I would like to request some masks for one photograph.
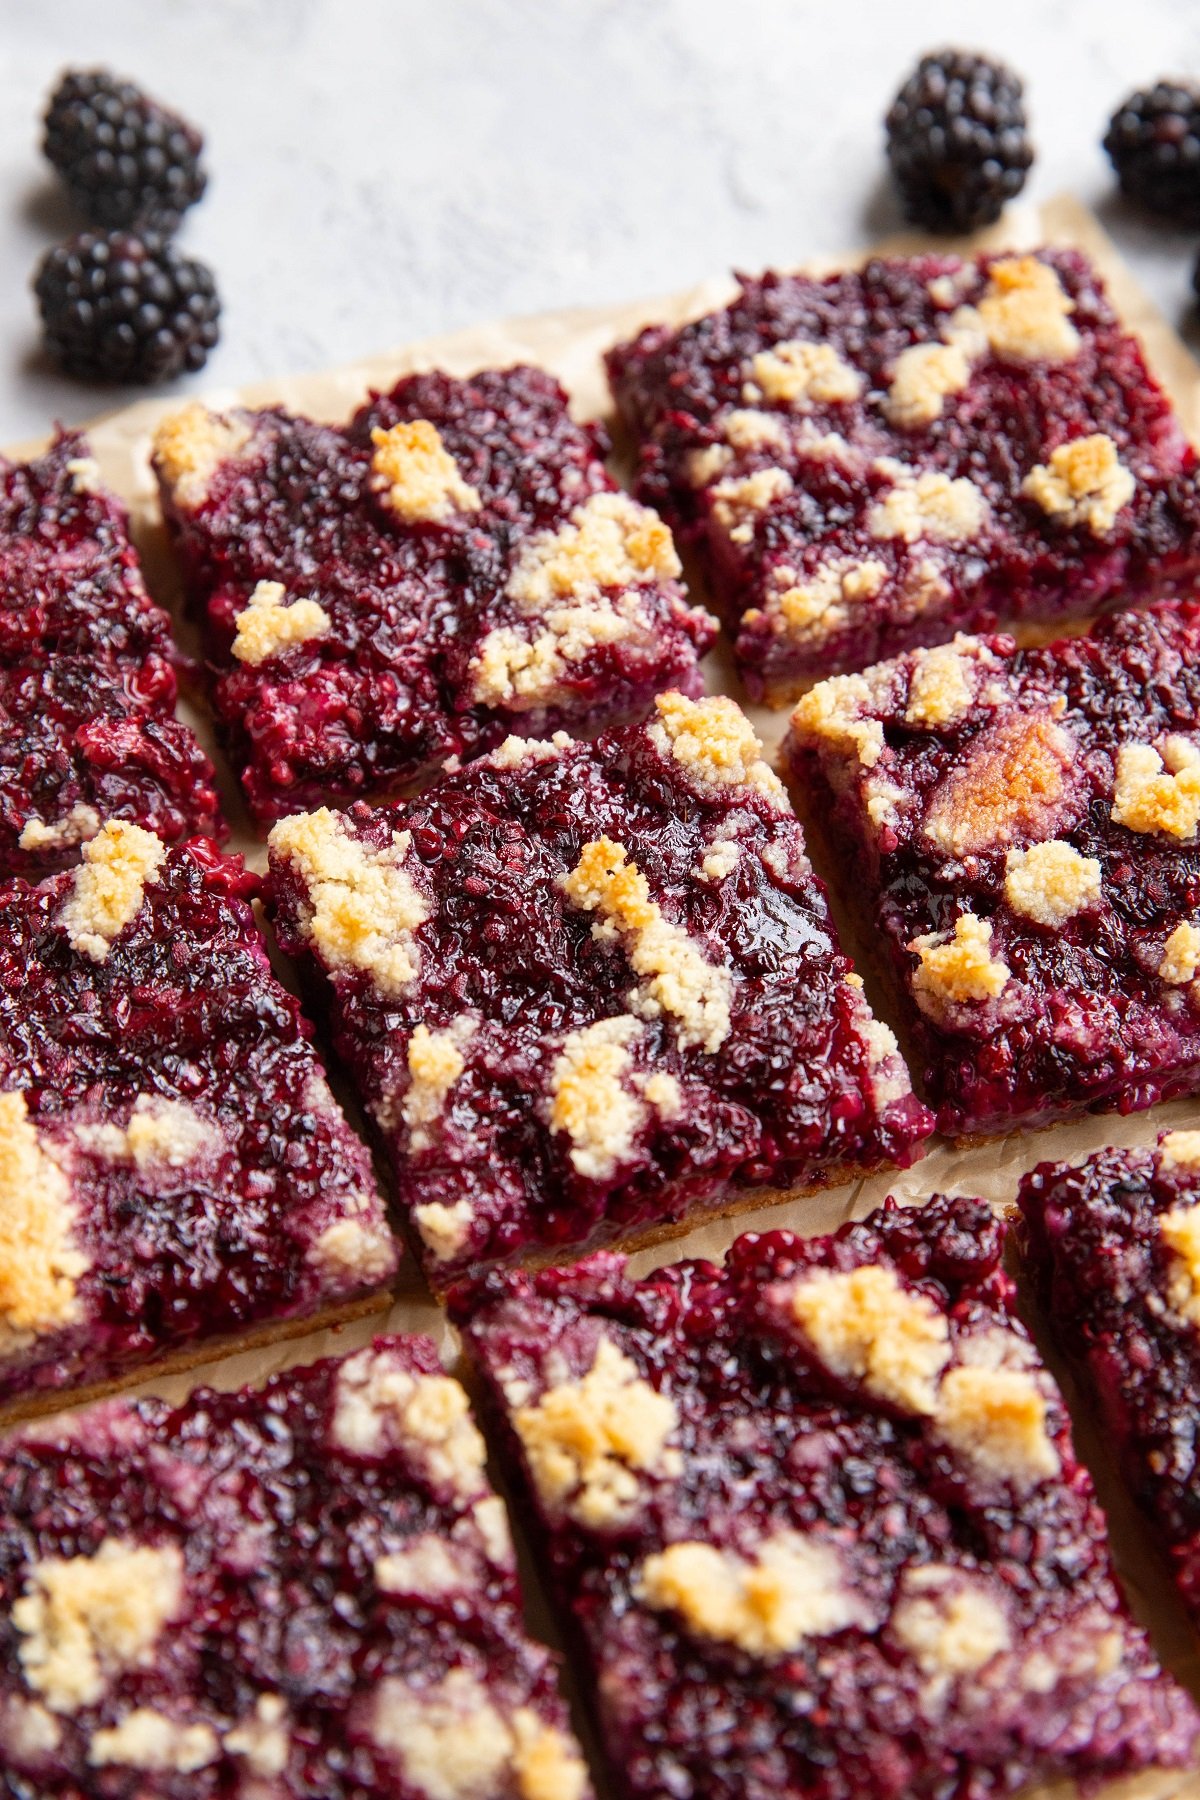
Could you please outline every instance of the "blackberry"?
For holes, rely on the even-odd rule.
[[[1121,190],[1132,200],[1152,211],[1187,225],[1200,225],[1200,87],[1190,83],[1161,81],[1149,89],[1131,93],[1113,115],[1103,142],[1116,172]]]
[[[924,56],[896,96],[886,118],[887,155],[908,219],[937,232],[963,232],[996,221],[1005,203],[1021,190],[1035,155],[1028,134],[1021,79],[1005,65],[986,57],[947,48]]]
[[[162,107],[130,82],[119,80],[106,70],[66,71],[52,97],[45,116],[44,152],[63,180],[76,207],[91,224],[108,228],[139,227],[173,231],[183,214],[204,192],[207,177],[199,162],[203,136],[179,116]]]
[[[38,268],[34,284],[48,351],[69,374],[85,379],[153,384],[202,367],[218,336],[219,303],[212,274],[204,264],[185,257],[167,239],[155,234],[87,232],[49,251]]]

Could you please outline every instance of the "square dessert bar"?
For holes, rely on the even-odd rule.
[[[459,1384],[444,1375],[429,1338],[385,1338],[352,1357],[284,1372],[259,1391],[197,1392],[175,1411],[160,1401],[104,1402],[69,1421],[38,1424],[0,1443],[0,1784],[19,1800],[269,1800],[586,1800],[591,1790],[558,1690],[552,1654],[526,1637],[507,1518],[484,1473],[484,1447]]]
[[[37,873],[78,859],[78,848],[110,817],[127,819],[168,839],[221,831],[212,768],[191,731],[175,718],[176,656],[166,615],[149,599],[131,541],[124,507],[100,487],[97,469],[80,434],[61,434],[43,456],[27,464],[0,463],[0,874]]]
[[[1192,1621],[1200,1625],[1200,1519],[1197,1514],[1197,1445],[1200,1423],[1200,1131],[1178,1130],[1161,1136],[1156,1149],[1104,1149],[1078,1165],[1045,1163],[1024,1179],[1019,1196],[1024,1257],[1033,1273],[1060,1346],[1089,1389],[1090,1415],[1120,1462],[1128,1485],[1155,1528]]]
[[[956,1136],[1040,1124],[1088,1107],[1130,1111],[1200,1087],[1200,606],[1169,601],[1150,610],[1113,615],[1084,636],[1021,651],[1004,637],[965,638],[817,685],[796,708],[784,759],[829,826],[845,880],[885,960],[942,1130]]]
[[[506,1460],[527,1499],[558,1598],[589,1666],[601,1733],[622,1794],[638,1800],[902,1800],[978,1800],[1062,1776],[1083,1781],[1188,1760],[1200,1722],[1189,1698],[1163,1673],[1120,1596],[1088,1474],[1074,1457],[1066,1409],[1011,1306],[1013,1287],[1000,1268],[1003,1227],[981,1201],[937,1198],[915,1211],[889,1207],[824,1239],[777,1232],[739,1238],[723,1267],[685,1261],[632,1282],[620,1257],[604,1252],[566,1272],[492,1274],[451,1299],[501,1425]]]
[[[750,726],[731,700],[660,696],[654,722],[583,741],[514,739],[400,808],[296,815],[272,829],[270,903],[281,945],[315,976],[332,1014],[333,1042],[385,1144],[432,1283],[440,1289],[469,1269],[535,1255],[545,1259],[607,1240],[658,1235],[704,1211],[736,1211],[765,1189],[820,1185],[886,1161],[910,1162],[931,1126],[888,1029],[873,1018],[837,936],[795,818]]]
[[[45,1401],[56,1389],[111,1380],[152,1361],[215,1353],[232,1336],[260,1338],[294,1321],[345,1309],[387,1286],[397,1257],[366,1150],[346,1123],[330,1091],[297,1003],[273,975],[249,901],[258,881],[204,838],[171,849],[141,827],[112,821],[84,847],[80,867],[32,886],[19,877],[0,889],[0,1405]]]
[[[605,434],[570,420],[565,392],[542,371],[517,367],[460,380],[434,373],[406,377],[389,395],[374,395],[345,428],[274,412],[213,414],[194,404],[163,424],[154,459],[192,602],[206,622],[216,710],[254,813],[265,820],[329,798],[346,801],[400,785],[455,755],[470,756],[495,745],[511,730],[587,726],[644,714],[654,694],[671,685],[699,692],[698,659],[715,637],[715,621],[687,603],[671,534],[655,515],[617,490],[604,468]]]
[[[745,282],[732,306],[676,330],[656,326],[609,353],[609,367],[619,408],[641,443],[640,496],[661,507],[700,555],[750,693],[781,704],[812,679],[1007,620],[1036,626],[1089,617],[1104,608],[1186,591],[1200,570],[1200,512],[1195,455],[1133,337],[1123,330],[1095,272],[1076,251],[1040,250],[1035,256],[880,260],[822,279],[774,274]]]

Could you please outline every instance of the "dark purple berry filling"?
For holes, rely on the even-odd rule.
[[[174,717],[177,658],[166,615],[149,599],[119,501],[96,485],[96,472],[81,434],[60,434],[47,454],[26,464],[0,464],[0,874],[41,872],[77,859],[80,846],[111,816],[144,825],[166,840],[222,832],[212,768],[191,731]]]
[[[1154,1764],[1180,1766],[1190,1757],[1199,1725],[1191,1700],[1163,1674],[1119,1594],[1089,1476],[1075,1458],[1062,1399],[1011,1309],[1012,1287],[1001,1268],[1003,1228],[981,1201],[937,1198],[915,1211],[888,1208],[827,1238],[805,1240],[783,1231],[740,1238],[723,1267],[687,1261],[632,1282],[620,1257],[603,1253],[568,1271],[493,1275],[452,1295],[565,1614],[590,1667],[593,1700],[621,1794],[656,1800],[703,1794],[706,1800],[902,1800],[978,1800],[1063,1776],[1087,1783]]]
[[[886,1161],[910,1162],[930,1128],[889,1031],[873,1018],[837,937],[796,821],[748,723],[730,700],[660,696],[655,722],[584,742],[516,740],[398,808],[297,816],[272,831],[270,903],[282,945],[318,976],[335,1043],[385,1144],[436,1286],[483,1265],[651,1232],[706,1210],[744,1206],[761,1190],[817,1186]]]
[[[825,279],[773,274],[745,283],[733,305],[676,330],[655,326],[609,353],[609,368],[618,405],[641,444],[638,493],[661,508],[699,553],[750,692],[782,703],[809,680],[950,637],[956,629],[989,631],[1006,622],[1036,626],[1089,617],[1101,609],[1188,591],[1200,567],[1200,513],[1194,452],[1134,338],[1123,329],[1092,266],[1075,251],[1045,250],[1032,257],[880,259]]]
[[[397,1256],[365,1150],[346,1123],[330,1091],[297,1003],[273,975],[250,903],[257,879],[203,838],[169,850],[137,827],[110,825],[85,849],[81,868],[32,886],[18,878],[0,891],[0,1400],[113,1377],[195,1343],[315,1313],[385,1287]]]
[[[484,1448],[459,1385],[443,1375],[431,1340],[384,1337],[359,1354],[277,1374],[262,1391],[196,1392],[174,1411],[161,1401],[106,1402],[66,1424],[31,1427],[0,1446],[0,1733],[5,1791],[26,1800],[253,1800],[416,1800],[462,1792],[502,1800],[587,1800],[590,1790],[558,1690],[554,1658],[525,1635],[507,1518],[484,1473]]]
[[[1154,1526],[1192,1620],[1200,1620],[1200,1515],[1197,1508],[1197,1442],[1200,1435],[1200,1230],[1200,1133],[1180,1130],[1160,1137],[1158,1150],[1105,1149],[1078,1165],[1042,1163],[1021,1186],[1022,1246],[1061,1346],[1087,1384],[1094,1420],[1120,1459],[1128,1484]]]
[[[843,879],[884,956],[943,1131],[957,1135],[1034,1125],[1089,1107],[1133,1111],[1200,1086],[1200,818],[1200,606],[1170,603],[1100,623],[1089,635],[1021,651],[1007,638],[968,639],[820,684],[797,707],[786,754],[790,771],[830,820]]]
[[[195,407],[164,425],[155,460],[192,601],[205,621],[215,674],[214,701],[253,810],[264,820],[328,798],[347,800],[396,788],[454,755],[471,756],[496,744],[509,729],[580,728],[644,714],[654,694],[671,685],[699,692],[698,661],[716,632],[708,615],[687,605],[670,536],[659,520],[618,492],[604,469],[605,434],[570,420],[564,390],[540,370],[517,368],[460,381],[441,374],[412,375],[369,402],[344,429],[273,412],[214,415]]]

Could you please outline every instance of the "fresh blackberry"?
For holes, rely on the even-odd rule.
[[[1113,115],[1103,142],[1124,193],[1142,206],[1187,225],[1200,225],[1200,87],[1190,83],[1161,81],[1149,89],[1132,92]]]
[[[87,232],[49,251],[38,268],[34,284],[48,351],[68,373],[83,379],[153,384],[202,367],[218,336],[219,303],[212,274],[205,265],[182,255],[167,239],[154,234]]]
[[[996,221],[1005,203],[1021,190],[1035,154],[1028,134],[1021,78],[1001,63],[979,55],[948,49],[925,55],[899,91],[886,117],[887,155],[909,219],[937,232],[963,232]]]
[[[204,193],[206,177],[199,161],[204,139],[191,125],[144,94],[135,84],[117,79],[108,70],[66,71],[51,99],[45,117],[44,152],[64,181],[74,204],[91,224],[108,228],[147,227],[162,231],[175,230],[182,213]]]

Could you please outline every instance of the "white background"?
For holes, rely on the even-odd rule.
[[[42,362],[28,278],[45,246],[75,228],[38,152],[42,104],[61,66],[107,63],[186,112],[207,133],[210,194],[188,217],[182,242],[214,266],[226,308],[222,344],[192,387],[228,387],[256,377],[320,367],[488,317],[663,292],[736,265],[750,270],[868,241],[899,223],[883,172],[881,120],[891,95],[920,51],[950,41],[1003,53],[1025,75],[1039,155],[1029,190],[1036,198],[1069,189],[1095,207],[1167,315],[1190,330],[1191,236],[1138,220],[1116,201],[1100,142],[1108,115],[1129,88],[1165,73],[1200,73],[1200,7],[1195,0],[838,0],[165,0],[0,0],[0,441],[11,441],[119,404],[124,394],[65,383]]]

